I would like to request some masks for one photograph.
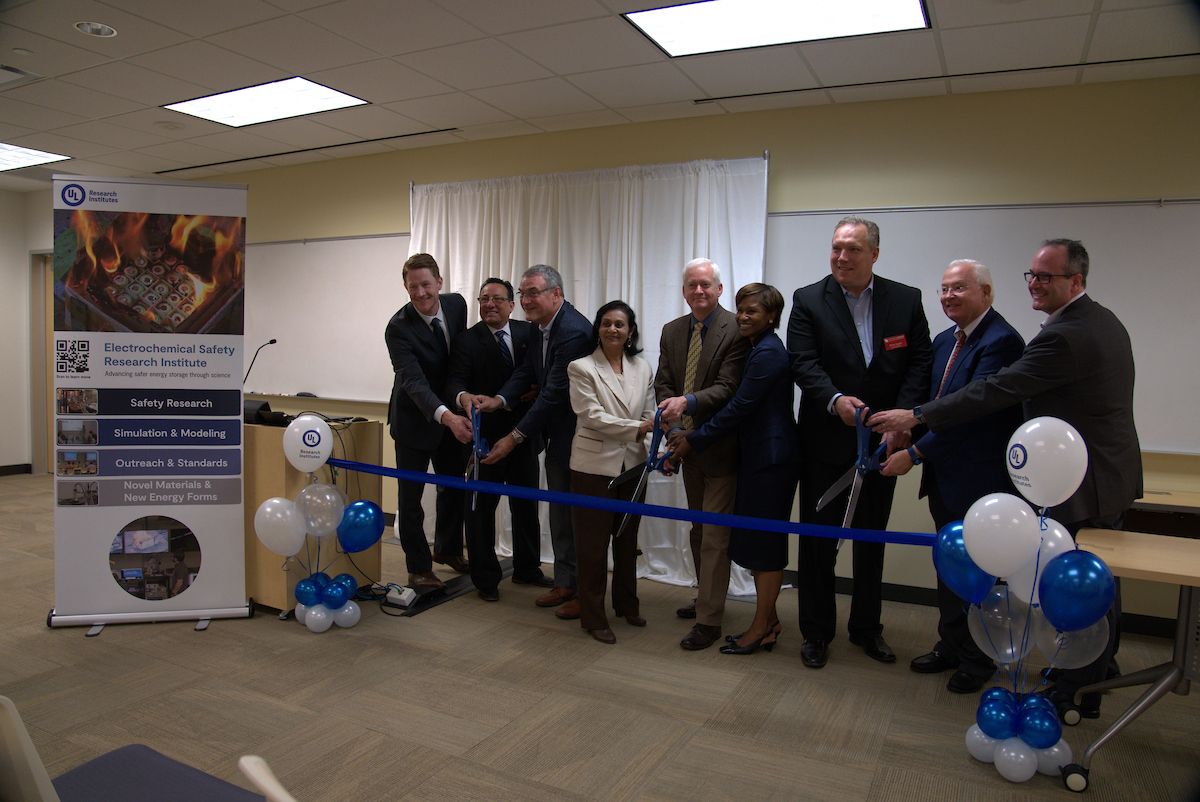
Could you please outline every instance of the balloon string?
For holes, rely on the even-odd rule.
[[[987,638],[991,651],[999,657],[1000,652],[993,639],[991,629],[987,624],[981,606],[975,605],[974,608],[981,623],[981,629]],[[1014,683],[1013,686],[1015,689],[1015,678],[1011,670],[1011,664],[1001,662],[1000,665],[1004,675],[1004,684]]]

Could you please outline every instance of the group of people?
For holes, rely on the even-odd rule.
[[[1025,277],[1034,308],[1049,316],[1028,346],[993,306],[993,283],[989,268],[971,259],[955,260],[943,271],[939,298],[951,325],[931,341],[919,290],[873,273],[881,249],[878,225],[861,217],[846,217],[834,227],[828,276],[794,292],[785,342],[777,335],[785,303],[777,288],[756,282],[736,290],[736,313],[721,307],[721,269],[709,259],[693,259],[682,270],[682,295],[690,311],[662,328],[657,371],[641,359],[636,313],[622,300],[604,304],[591,322],[565,299],[561,274],[545,264],[524,271],[517,294],[527,321],[513,320],[514,292],[510,282],[489,277],[479,289],[480,322],[467,330],[465,300],[443,292],[438,264],[428,253],[411,256],[402,273],[411,301],[389,322],[386,337],[396,377],[388,416],[400,468],[462,475],[477,414],[491,451],[481,459],[480,480],[536,486],[538,453],[544,451],[548,490],[631,500],[659,411],[671,470],[680,471],[690,510],[789,520],[798,488],[801,522],[840,526],[844,500],[818,508],[818,500],[857,459],[862,421],[872,430],[870,448],[884,447],[880,470],[866,474],[850,528],[886,530],[897,477],[923,464],[920,490],[938,527],[963,517],[973,501],[991,492],[1012,492],[1005,464],[1006,441],[1023,418],[1057,416],[1079,429],[1089,449],[1088,473],[1074,496],[1046,513],[1074,533],[1084,526],[1119,528],[1125,511],[1141,493],[1141,458],[1132,414],[1133,358],[1128,334],[1118,319],[1085,292],[1090,261],[1082,243],[1062,238],[1042,243]],[[637,517],[550,502],[553,577],[542,575],[536,503],[512,497],[513,581],[545,587],[535,603],[580,624],[598,642],[616,643],[606,609],[608,549],[613,546],[611,609],[631,626],[644,626],[636,590]],[[783,631],[775,606],[789,557],[786,534],[693,522],[689,536],[697,580],[696,598],[675,613],[694,622],[679,644],[686,650],[702,650],[721,640],[731,561],[752,571],[757,597],[755,616],[742,632],[724,636],[720,651],[740,655],[771,649]],[[439,487],[434,552],[424,538],[420,483],[401,482],[398,527],[413,587],[436,587],[433,561],[470,574],[481,598],[495,602],[502,574],[495,552],[495,495],[481,494],[469,505],[462,492]],[[826,665],[837,633],[834,570],[839,540],[808,535],[799,539],[798,589],[802,663],[813,669]],[[939,641],[910,665],[921,674],[951,671],[949,691],[976,692],[996,669],[970,638],[964,603],[939,581]],[[881,623],[884,544],[855,538],[848,640],[878,662],[896,662]],[[1108,647],[1094,665],[1056,673],[1049,694],[1060,708],[1071,707],[1076,690],[1116,670],[1118,594]],[[1079,705],[1083,716],[1098,716],[1099,698],[1092,694]],[[799,414],[794,413],[794,387],[800,390]]]

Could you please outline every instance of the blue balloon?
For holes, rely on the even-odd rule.
[[[378,505],[369,500],[359,500],[345,506],[342,520],[337,529],[337,536],[343,550],[348,553],[355,553],[368,549],[379,541],[385,528],[384,513]]]
[[[1043,569],[1039,587],[1040,602],[1044,616],[1057,630],[1064,632],[1076,631],[1093,625],[1108,612],[1114,601],[1116,590],[1114,577],[1104,561],[1092,552],[1076,549],[1059,555],[1050,560]]]
[[[346,586],[343,584],[332,582],[321,589],[321,600],[323,604],[331,610],[337,610],[344,606],[349,599],[350,594]]]
[[[981,730],[990,737],[1001,740],[1017,736],[1018,719],[1016,710],[1012,705],[993,700],[981,704],[977,711],[976,721]]]
[[[320,591],[316,583],[311,578],[299,580],[295,587],[294,594],[297,601],[306,606],[312,606],[318,603],[320,598]]]
[[[324,572],[313,573],[309,578],[316,584],[318,589],[322,589],[332,581],[328,574]]]
[[[357,579],[352,574],[346,573],[342,573],[333,578],[332,583],[344,585],[346,587],[349,594],[348,598],[352,598],[357,594],[359,587]]]
[[[997,701],[1011,706],[1016,707],[1017,701],[1015,694],[1010,690],[999,686],[995,686],[986,690],[981,694],[980,701],[980,705],[986,702],[993,701]]]
[[[1061,739],[1062,729],[1056,709],[1047,710],[1040,705],[1024,711],[1020,714],[1017,734],[1026,744],[1035,749],[1045,749],[1055,745]]]
[[[968,603],[978,604],[994,586],[996,578],[986,573],[976,565],[967,552],[963,537],[963,521],[954,521],[944,526],[939,530],[932,549],[932,556],[935,569],[940,580],[957,595]]]
[[[1030,694],[1024,696],[1020,701],[1018,708],[1019,714],[1023,714],[1032,709],[1043,709],[1057,714],[1056,705],[1048,697],[1037,694]]]

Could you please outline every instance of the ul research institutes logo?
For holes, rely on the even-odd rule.
[[[1017,470],[1023,468],[1027,462],[1028,456],[1026,448],[1021,443],[1016,443],[1011,446],[1008,453],[1008,461],[1011,468]]]
[[[309,447],[317,447],[321,441],[321,435],[316,429],[309,429],[304,432],[302,436],[302,440],[305,445]]]
[[[60,193],[62,201],[68,206],[73,207],[79,207],[86,199],[86,191],[80,184],[72,183],[64,186]]]

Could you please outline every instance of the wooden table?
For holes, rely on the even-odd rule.
[[[1076,537],[1076,544],[1102,557],[1114,575],[1180,585],[1173,659],[1169,662],[1081,688],[1078,695],[1146,684],[1151,686],[1089,746],[1080,761],[1062,768],[1064,783],[1070,790],[1081,792],[1087,788],[1091,760],[1100,747],[1168,692],[1184,695],[1189,693],[1191,681],[1200,677],[1200,593],[1196,593],[1200,580],[1200,540],[1134,532],[1083,528]]]

